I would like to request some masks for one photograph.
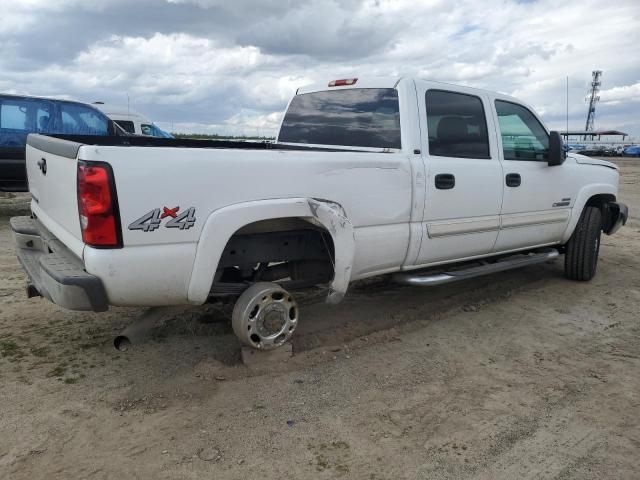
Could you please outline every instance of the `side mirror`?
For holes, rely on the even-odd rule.
[[[560,165],[565,162],[566,156],[566,152],[561,135],[558,131],[551,131],[549,138],[548,161],[548,166],[555,166]]]

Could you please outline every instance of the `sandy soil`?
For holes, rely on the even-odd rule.
[[[343,478],[366,479],[523,479],[546,478],[567,479],[640,478],[640,161],[622,161],[621,197],[630,207],[633,220],[614,237],[604,237],[598,275],[591,283],[573,283],[562,278],[562,261],[427,290],[388,285],[376,280],[355,286],[343,304],[335,307],[305,299],[302,323],[293,341],[295,357],[264,372],[247,369],[240,360],[240,349],[228,323],[229,307],[188,308],[173,314],[153,332],[153,339],[128,353],[117,352],[112,345],[112,337],[144,310],[115,308],[106,314],[68,312],[40,299],[27,300],[23,292],[25,277],[14,256],[7,218],[25,209],[26,197],[0,199],[0,479],[148,478],[153,479]]]

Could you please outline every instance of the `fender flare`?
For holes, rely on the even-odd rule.
[[[327,200],[310,198],[287,198],[255,201],[240,203],[224,207],[211,213],[205,222],[198,243],[188,290],[188,301],[202,304],[208,298],[221,255],[231,236],[241,228],[251,223],[263,220],[291,217],[304,218],[325,228],[332,237],[335,251],[334,278],[330,285],[330,289],[327,299],[328,303],[338,303],[346,293],[351,276],[355,247],[355,242],[353,226],[340,204]]]
[[[592,184],[585,186],[579,191],[574,203],[570,219],[563,236],[562,241],[563,244],[567,242],[575,229],[584,208],[590,198],[599,194],[610,194],[616,197],[617,192],[617,188],[610,184]]]

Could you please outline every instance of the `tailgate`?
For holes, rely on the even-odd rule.
[[[81,144],[66,140],[39,135],[30,134],[27,139],[26,154],[27,177],[32,198],[31,210],[47,229],[61,241],[75,254],[81,258],[84,245],[82,239],[77,202],[77,154]]]

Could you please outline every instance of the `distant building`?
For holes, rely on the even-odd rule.
[[[610,130],[578,131],[579,130],[572,131],[560,132],[566,141],[579,141],[586,140],[610,143],[624,142],[628,135],[627,133],[615,130]],[[615,138],[608,138],[613,137]],[[623,138],[616,138],[621,137]]]

